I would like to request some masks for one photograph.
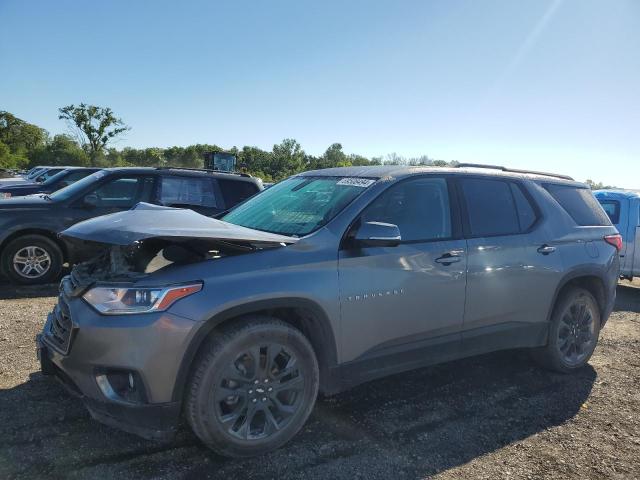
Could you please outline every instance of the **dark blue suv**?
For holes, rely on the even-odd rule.
[[[38,180],[31,182],[0,186],[0,199],[24,196],[42,193],[49,194],[68,186],[85,177],[101,169],[94,167],[69,167],[41,181]]]
[[[48,195],[12,198],[0,200],[0,264],[3,274],[15,283],[28,284],[44,283],[54,280],[58,277],[65,262],[72,264],[86,259],[96,253],[96,247],[90,243],[77,242],[72,245],[62,242],[57,234],[79,221],[128,209],[141,202],[167,206],[188,208],[208,216],[212,216],[230,208],[261,190],[262,180],[247,175],[199,170],[148,167],[144,168],[113,168],[100,170],[62,189]]]

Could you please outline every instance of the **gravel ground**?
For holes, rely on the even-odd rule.
[[[214,478],[229,479],[268,478],[412,478],[467,479],[528,478],[623,479],[640,478],[640,284],[620,283],[616,307],[590,365],[571,377],[536,369],[523,352],[503,352],[427,368],[365,384],[349,392],[319,401],[304,430],[286,447],[265,457],[240,461],[221,458],[204,449],[185,427],[172,444],[153,443],[103,426],[90,419],[79,400],[72,398],[52,379],[39,374],[33,339],[55,301],[55,287],[19,288],[0,285],[0,478]]]

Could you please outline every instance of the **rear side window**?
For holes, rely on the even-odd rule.
[[[467,211],[470,231],[471,236],[478,237],[517,234],[527,231],[535,223],[537,216],[534,209],[518,185],[512,182],[489,179],[467,178],[461,180],[462,191]]]
[[[60,181],[59,188],[62,188],[72,184],[81,179],[93,173],[93,171],[78,170],[69,174],[65,178]]]
[[[66,182],[72,183],[81,179],[93,173],[93,171],[80,170],[69,174],[65,179]]]
[[[533,207],[524,194],[521,187],[514,183],[511,183],[511,188],[519,218],[520,230],[522,232],[529,230],[537,220],[537,215]]]
[[[61,172],[64,169],[58,168],[53,168],[55,169],[50,169],[42,173],[38,176],[37,177],[37,181],[42,182],[46,181],[47,180],[53,176]]]
[[[572,186],[570,185],[545,184],[544,187],[552,196],[573,219],[579,226],[606,226],[611,224],[611,221],[589,188]]]
[[[620,202],[613,200],[599,200],[600,203],[613,224],[619,224],[620,216]]]
[[[148,202],[153,184],[153,179],[149,177],[131,176],[133,177],[117,177],[104,183],[90,193],[97,196],[97,206],[101,207],[124,208],[128,208],[139,202]]]
[[[173,205],[186,205],[206,207],[216,207],[216,200],[212,182],[210,178],[206,177],[186,176],[165,176],[161,178],[159,200],[162,205],[170,206]]]
[[[251,182],[230,180],[217,178],[217,181],[220,187],[225,203],[226,208],[230,208],[252,196],[258,192],[259,190],[257,185]]]

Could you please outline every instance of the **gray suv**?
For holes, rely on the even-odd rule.
[[[96,420],[153,439],[172,436],[182,416],[205,444],[220,454],[239,457],[261,454],[284,444],[300,430],[313,408],[317,393],[332,394],[366,381],[431,364],[502,349],[527,348],[544,366],[566,374],[584,366],[594,352],[600,331],[612,311],[619,272],[620,237],[587,186],[562,176],[480,166],[445,168],[383,166],[328,169],[304,173],[282,181],[214,220],[189,210],[142,204],[131,210],[80,222],[62,233],[67,238],[111,245],[103,256],[75,267],[61,283],[59,301],[37,340],[42,372],[55,375],[81,397]]]

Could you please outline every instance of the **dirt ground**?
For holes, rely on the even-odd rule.
[[[149,442],[92,421],[79,400],[69,396],[55,380],[39,374],[33,339],[55,301],[55,287],[19,288],[0,285],[0,478],[102,478],[139,479],[154,478],[219,479],[280,478],[330,479],[381,478],[496,479],[500,478],[640,479],[640,284],[620,283],[616,307],[589,367],[570,377],[538,370],[523,352],[503,352],[432,367],[365,384],[349,392],[319,401],[305,429],[286,447],[265,457],[239,461],[220,458],[203,448],[185,426],[171,444]]]

